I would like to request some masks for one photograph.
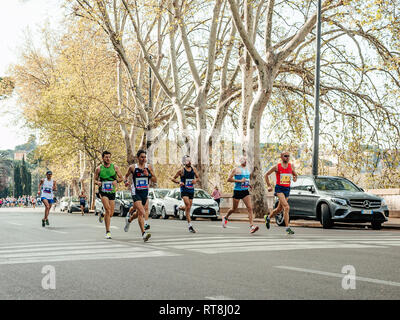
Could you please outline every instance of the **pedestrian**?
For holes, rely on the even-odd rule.
[[[260,228],[253,224],[253,211],[250,193],[249,194],[250,184],[250,173],[247,167],[247,158],[243,155],[239,160],[240,165],[232,170],[229,176],[227,181],[230,182],[235,183],[233,193],[233,203],[232,207],[222,219],[222,227],[226,228],[227,223],[230,215],[236,211],[237,211],[238,206],[241,199],[247,208],[249,221],[250,225],[250,233],[254,233]]]
[[[107,151],[103,151],[102,156],[103,164],[97,167],[95,171],[95,176],[94,178],[95,182],[99,187],[99,192],[101,199],[105,212],[104,218],[106,231],[106,239],[111,239],[110,227],[111,219],[114,213],[116,188],[117,184],[123,181],[123,178],[119,168],[111,162],[111,153]],[[102,223],[103,221],[103,214],[99,214],[99,222]]]
[[[83,189],[82,190],[79,197],[80,199],[80,204],[81,212],[82,216],[84,216],[84,212],[86,204],[86,200],[87,198],[85,193]]]
[[[184,206],[180,207],[179,210],[184,210],[188,224],[188,230],[192,233],[196,233],[191,223],[190,213],[194,196],[194,185],[200,181],[199,176],[196,169],[191,165],[191,160],[190,156],[186,155],[182,159],[183,166],[175,175],[171,180],[171,181],[180,185],[181,198],[182,198],[184,202]],[[176,180],[179,176],[181,180]]]
[[[221,194],[220,192],[217,185],[216,187],[215,185],[214,191],[213,189],[212,198],[217,202],[219,209],[220,207]]]
[[[151,234],[145,231],[150,229],[150,226],[148,222],[148,204],[149,182],[157,183],[157,179],[154,173],[154,171],[151,165],[147,163],[147,155],[145,150],[138,150],[137,155],[138,164],[130,165],[125,176],[125,186],[129,186],[128,179],[131,174],[132,176],[131,192],[133,201],[133,206],[136,210],[136,214],[130,215],[131,209],[126,217],[126,223],[124,228],[124,232],[128,232],[130,224],[135,218],[138,218],[138,222],[141,232],[142,237],[145,242],[149,240],[151,236]]]
[[[48,217],[50,212],[51,207],[54,202],[54,194],[57,190],[57,186],[56,181],[52,179],[52,174],[51,170],[46,172],[46,177],[45,179],[41,179],[39,185],[38,190],[38,195],[42,196],[41,197],[41,200],[45,206],[45,210],[44,219],[42,219],[42,227],[45,227],[45,225],[49,225]]]
[[[265,180],[267,184],[269,193],[273,190],[268,176],[275,172],[276,176],[276,183],[274,193],[274,195],[278,197],[279,201],[278,205],[269,215],[265,215],[264,217],[267,229],[271,228],[270,227],[270,219],[283,210],[284,212],[284,220],[287,234],[294,234],[294,232],[289,226],[289,214],[290,208],[288,203],[288,199],[290,194],[290,189],[291,179],[295,182],[297,181],[297,175],[295,171],[294,167],[289,161],[290,156],[288,152],[281,152],[281,162],[271,168],[265,175]]]

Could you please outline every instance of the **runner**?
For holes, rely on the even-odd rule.
[[[273,190],[269,180],[269,175],[271,175],[274,171],[276,175],[276,180],[275,191],[274,195],[278,197],[279,201],[277,208],[273,210],[270,214],[264,216],[265,222],[268,229],[270,228],[270,219],[283,210],[284,210],[284,220],[287,234],[294,234],[294,232],[289,226],[289,214],[290,208],[288,202],[290,191],[290,185],[292,177],[294,182],[298,181],[297,180],[297,175],[294,168],[289,161],[290,156],[288,152],[281,152],[281,163],[278,164],[270,169],[265,175],[265,180],[267,184],[269,193]]]
[[[35,210],[36,205],[36,201],[35,197],[32,196],[31,199],[32,206]]]
[[[42,227],[45,227],[45,225],[49,225],[48,217],[50,212],[51,207],[54,201],[54,192],[58,190],[57,189],[56,181],[52,179],[52,172],[47,170],[46,175],[46,179],[41,179],[38,188],[38,194],[39,196],[40,194],[42,203],[45,205],[45,212],[44,219],[42,219]]]
[[[243,200],[248,212],[249,221],[250,225],[250,233],[254,233],[260,228],[253,224],[253,212],[250,193],[249,192],[249,188],[251,188],[249,181],[250,181],[250,173],[247,167],[247,158],[243,156],[239,160],[240,166],[232,170],[229,177],[227,181],[235,183],[233,195],[233,206],[222,219],[222,227],[226,228],[229,216],[237,210],[240,200]]]
[[[191,166],[191,160],[190,156],[186,155],[182,159],[183,166],[175,175],[171,180],[171,181],[180,185],[181,197],[184,202],[184,206],[179,208],[179,210],[185,210],[186,218],[188,222],[188,228],[190,233],[196,233],[191,223],[190,213],[194,196],[194,185],[200,181],[198,174],[196,169]],[[180,176],[180,181],[175,180]]]
[[[104,220],[105,220],[106,235],[106,239],[111,239],[110,226],[111,218],[114,212],[115,200],[116,187],[117,183],[122,182],[123,178],[121,173],[118,167],[111,162],[111,153],[107,151],[103,151],[102,156],[103,164],[96,168],[95,173],[95,182],[99,187],[99,192],[101,199],[105,212]],[[103,214],[99,214],[99,222],[102,223],[103,221]]]
[[[154,183],[158,182],[151,165],[146,163],[147,159],[146,151],[140,149],[137,153],[138,164],[129,166],[128,170],[125,176],[125,186],[129,186],[128,179],[131,174],[132,176],[132,180],[131,189],[133,201],[133,205],[130,209],[126,217],[126,224],[124,228],[124,232],[128,232],[130,224],[134,219],[138,218],[138,223],[141,230],[143,241],[148,241],[152,234],[145,232],[151,227],[148,223],[148,204],[149,180]],[[136,208],[136,213],[132,215],[131,214]]]
[[[80,203],[81,213],[83,217],[84,215],[84,211],[86,203],[86,200],[87,198],[84,192],[84,190],[82,190],[80,196],[79,195],[80,199]]]

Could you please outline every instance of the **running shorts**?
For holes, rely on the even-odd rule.
[[[189,199],[193,199],[194,197],[194,192],[182,192],[181,190],[181,195],[182,199],[184,197],[188,197]]]
[[[249,191],[247,190],[234,190],[233,197],[235,199],[240,199],[238,200],[245,198],[246,196],[250,195]]]
[[[103,197],[107,197],[109,200],[114,201],[115,199],[115,195],[117,194],[113,193],[106,193],[101,191],[99,193],[101,198]]]
[[[54,199],[48,199],[44,197],[42,197],[41,200],[43,203],[43,200],[47,200],[49,204],[53,204],[54,203]]]
[[[281,186],[279,185],[275,185],[275,191],[274,195],[277,196],[277,193],[282,193],[284,194],[286,198],[288,198],[290,194],[290,187]]]
[[[134,196],[132,193],[132,198],[134,203],[138,201],[141,201],[143,206],[145,206],[148,199],[148,192],[136,192],[136,193]]]

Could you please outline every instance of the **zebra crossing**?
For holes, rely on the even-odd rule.
[[[300,250],[323,249],[356,249],[379,248],[386,248],[394,246],[400,246],[400,236],[393,236],[353,237],[349,236],[345,237],[341,236],[308,236],[260,237],[226,236],[216,236],[206,237],[186,237],[171,239],[154,239],[151,244],[153,247],[162,248],[166,250],[185,251],[206,254],[215,254],[249,252],[272,251]]]
[[[17,243],[0,245],[0,265],[53,262],[89,260],[122,259],[149,258],[179,256],[188,252],[213,255],[213,254],[278,251],[324,249],[358,249],[400,247],[400,236],[376,236],[371,237],[359,236],[355,237],[347,236],[288,236],[250,237],[233,235],[227,236],[218,236],[162,237],[158,238],[154,237],[150,243],[143,244],[140,240],[128,240],[124,241],[112,240],[82,240]]]
[[[8,245],[0,245],[0,265],[4,265],[28,263],[52,262],[88,260],[121,259],[143,258],[170,256],[176,256],[176,253],[157,250],[143,246],[136,246],[110,241],[102,240],[98,241],[94,240],[75,240],[73,241],[58,241],[31,243],[23,243]]]

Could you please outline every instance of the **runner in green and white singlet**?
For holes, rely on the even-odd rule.
[[[101,199],[105,212],[104,221],[105,219],[106,235],[106,239],[111,239],[110,226],[110,222],[114,212],[115,202],[116,185],[124,180],[118,167],[111,162],[111,153],[105,150],[102,154],[103,164],[96,168],[95,173],[95,182],[99,187],[99,192]],[[102,222],[102,217],[100,214],[99,221]]]

